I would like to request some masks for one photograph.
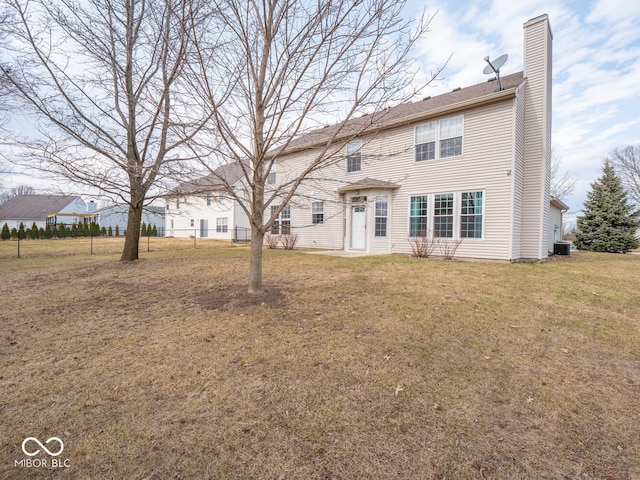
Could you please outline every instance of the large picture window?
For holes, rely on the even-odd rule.
[[[353,140],[346,144],[347,164],[347,172],[354,172],[361,171],[361,152],[362,144],[361,140]]]
[[[482,238],[483,212],[483,192],[464,192],[461,196],[460,238]]]
[[[377,196],[375,202],[375,237],[386,237],[387,235],[388,204],[388,196]]]
[[[414,196],[410,197],[410,221],[409,236],[412,237],[427,236],[428,204],[428,196],[424,195],[425,196]]]

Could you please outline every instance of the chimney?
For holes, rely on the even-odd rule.
[[[521,257],[536,260],[546,259],[548,254],[547,245],[550,209],[551,124],[552,125],[552,34],[547,13],[530,20],[524,24],[524,75],[527,81],[524,88],[525,120],[526,129],[524,145],[524,201],[522,243]]]
[[[95,212],[97,209],[97,205],[95,201],[92,200],[88,203],[87,208],[87,212],[90,213]]]

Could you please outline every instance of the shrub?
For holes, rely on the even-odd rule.
[[[45,226],[44,233],[44,238],[47,239],[51,239],[52,237],[51,225],[47,222]]]
[[[275,249],[279,246],[280,240],[279,236],[272,234],[269,232],[267,233],[266,233],[264,237],[264,241],[268,249]]]
[[[412,251],[414,257],[421,258],[429,258],[433,253],[435,248],[439,243],[437,238],[431,239],[425,234],[414,237],[410,237],[409,241]]]
[[[11,232],[9,228],[7,223],[5,223],[2,228],[1,235],[0,233],[0,237],[3,241],[5,240],[9,240],[11,237]]]
[[[102,236],[106,236],[107,235],[107,231],[105,227],[102,227],[101,230],[101,234]]]
[[[40,230],[37,225],[35,221],[34,221],[31,227],[30,231],[30,235],[29,235],[31,239],[36,239],[40,238]]]
[[[11,233],[10,234],[12,239],[17,239],[18,237],[18,230],[14,227],[11,231]]]
[[[439,242],[442,256],[445,260],[452,260],[458,248],[462,242],[462,239],[454,240],[444,240],[444,239]]]
[[[288,234],[283,234],[281,237],[281,242],[285,250],[292,250],[295,246],[299,237],[300,236],[296,233],[286,233]]]

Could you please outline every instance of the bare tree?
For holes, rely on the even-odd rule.
[[[560,200],[564,200],[573,194],[576,184],[576,179],[569,176],[569,172],[565,172],[562,176],[560,173],[561,167],[561,159],[560,155],[556,149],[552,147],[551,164],[551,188],[550,192],[552,196]]]
[[[198,21],[197,4],[188,0],[87,0],[79,3],[69,0],[43,0],[39,1],[3,0],[13,19],[2,27],[12,43],[11,66],[2,66],[2,79],[11,84],[36,120],[36,128],[14,142],[23,154],[20,158],[27,166],[69,181],[91,187],[112,198],[128,204],[128,221],[121,261],[131,261],[138,258],[138,247],[143,207],[153,199],[164,179],[178,168],[181,161],[194,159],[188,143],[203,131],[208,116],[194,105],[184,82],[185,67],[191,53],[190,32],[195,32],[199,26],[187,23]]]
[[[417,88],[412,88],[417,70],[410,57],[412,46],[427,30],[431,19],[424,16],[413,26],[401,16],[405,2],[394,0],[341,0],[326,2],[311,0],[216,0],[211,3],[212,36],[197,38],[200,55],[199,69],[191,77],[199,82],[196,89],[213,113],[212,123],[222,142],[216,153],[218,162],[234,162],[242,168],[242,189],[226,184],[228,194],[238,202],[248,216],[251,227],[251,252],[248,292],[254,294],[262,293],[262,252],[264,236],[304,181],[341,159],[338,154],[346,143],[363,132],[374,128],[386,107],[412,97],[431,80],[425,78]],[[284,153],[307,132],[327,123],[336,123],[336,118],[341,121],[332,128],[323,129],[323,146],[316,151],[303,171],[269,189],[265,187],[268,176]]]
[[[625,189],[636,206],[640,207],[640,145],[629,145],[622,147],[616,148],[610,152],[610,158],[618,174],[621,178],[623,185]]]
[[[13,198],[19,195],[32,195],[36,193],[35,189],[33,187],[25,185],[20,185],[20,186],[12,188],[4,192],[0,193],[0,204],[4,203]]]

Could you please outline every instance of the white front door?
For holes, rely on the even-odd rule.
[[[366,215],[365,206],[352,206],[351,223],[351,249],[358,250],[364,250],[366,242]]]

